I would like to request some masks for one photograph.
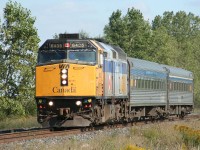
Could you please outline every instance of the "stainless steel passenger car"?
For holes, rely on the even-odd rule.
[[[193,76],[192,72],[182,69],[156,63],[144,60],[137,59],[133,58],[128,58],[128,62],[130,67],[129,72],[130,84],[130,103],[131,111],[137,116],[151,116],[154,114],[162,114],[164,111],[166,115],[173,114],[177,114],[183,115],[191,110],[193,106]]]

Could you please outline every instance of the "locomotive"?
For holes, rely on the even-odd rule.
[[[44,127],[79,127],[103,124],[106,123],[129,122],[148,118],[152,119],[161,118],[167,118],[172,115],[183,117],[192,111],[194,106],[193,97],[193,73],[184,69],[179,68],[139,59],[127,57],[127,55],[120,47],[111,45],[95,39],[80,39],[78,34],[60,34],[58,39],[47,39],[39,49],[38,54],[38,61],[36,67],[36,88],[37,118],[38,122]]]

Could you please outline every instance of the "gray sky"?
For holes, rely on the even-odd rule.
[[[40,45],[48,38],[52,38],[55,33],[62,33],[66,31],[70,33],[76,33],[82,30],[88,33],[92,37],[96,36],[103,35],[103,29],[106,24],[108,24],[108,20],[114,10],[120,9],[125,15],[129,7],[130,8],[133,7],[141,11],[145,19],[150,21],[153,20],[156,15],[162,15],[166,11],[172,11],[176,12],[182,10],[182,11],[191,12],[196,15],[200,17],[200,1],[198,0],[151,0],[103,0],[99,1],[85,0],[37,0],[33,1],[23,0],[15,0],[18,2],[24,7],[30,10],[32,14],[32,16],[36,17],[36,21],[35,25],[38,30],[39,35],[41,40]],[[3,15],[3,9],[8,1],[9,0],[0,0],[0,17],[2,21]]]

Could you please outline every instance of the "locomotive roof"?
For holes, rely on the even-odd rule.
[[[145,60],[134,58],[132,58],[128,57],[128,60],[131,66],[132,67],[133,67],[145,70],[149,70],[159,72],[164,72],[162,73],[166,72],[163,68],[163,66],[157,63]]]
[[[191,71],[187,71],[187,70],[181,68],[177,68],[172,66],[166,65],[161,64],[149,61],[135,58],[132,58],[128,57],[128,61],[130,62],[131,67],[139,68],[145,70],[149,70],[166,73],[168,69],[169,73],[170,74],[168,75],[173,76],[188,78],[193,79],[193,75]]]
[[[179,76],[187,78],[189,78],[193,79],[193,73],[190,71],[180,68],[172,67],[174,66],[162,65],[165,67],[170,70],[169,71],[170,76]]]
[[[99,42],[99,43],[106,51],[107,52],[113,53],[111,52],[114,51],[117,53],[118,56],[117,60],[118,59],[126,60],[127,56],[127,55],[120,47],[111,45],[105,43]]]

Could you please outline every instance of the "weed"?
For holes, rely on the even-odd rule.
[[[182,136],[182,138],[184,142],[186,145],[186,146],[190,147],[188,146],[196,146],[196,147],[200,146],[200,130],[195,130],[187,126],[182,126],[184,125],[179,126],[175,125],[174,129],[180,132]]]
[[[160,136],[160,133],[158,132],[159,131],[153,128],[149,128],[151,129],[147,129],[143,131],[143,136],[149,140],[149,141],[153,141],[153,142],[157,140]]]
[[[131,129],[130,127],[130,135],[132,136],[136,135],[140,133],[139,129],[135,128],[136,127],[132,127]]]
[[[29,117],[13,118],[15,117],[5,119],[0,121],[0,130],[9,129],[24,128],[40,127],[42,126],[38,124],[37,121],[36,117],[30,116]]]
[[[146,149],[133,145],[127,145],[124,150],[144,150]]]

